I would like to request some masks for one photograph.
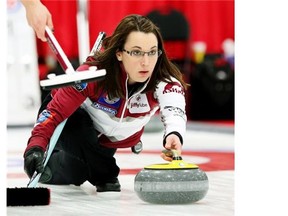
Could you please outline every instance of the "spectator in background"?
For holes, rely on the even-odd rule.
[[[38,38],[42,40],[44,42],[48,41],[47,40],[45,36],[45,28],[46,24],[52,31],[53,27],[52,16],[47,8],[42,4],[40,0],[21,0],[21,1],[24,6],[26,10],[26,16],[28,23],[34,30]]]

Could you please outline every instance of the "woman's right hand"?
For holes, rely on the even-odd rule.
[[[32,177],[35,171],[37,171],[37,173],[42,173],[44,170],[44,166],[43,162],[44,158],[44,152],[42,148],[38,147],[34,147],[25,152],[24,157],[24,169],[26,173],[29,177],[30,178]]]

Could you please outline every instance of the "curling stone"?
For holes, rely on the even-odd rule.
[[[182,157],[178,155],[177,151],[171,150],[173,151],[162,151],[167,155],[172,153],[173,158],[172,162],[164,164],[156,164],[147,166],[143,169],[135,176],[134,183],[134,190],[139,198],[144,201],[149,203],[160,204],[180,204],[191,203],[196,202],[204,198],[208,191],[209,185],[208,178],[205,172],[201,170],[198,166],[194,164],[188,163],[182,160]]]

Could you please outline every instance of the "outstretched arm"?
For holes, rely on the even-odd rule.
[[[179,81],[174,78],[172,78],[173,81],[168,83],[164,82],[161,82],[158,84],[158,88],[156,88],[156,95],[159,102],[160,108],[161,119],[163,123],[165,128],[164,132],[163,143],[164,148],[168,150],[176,150],[181,157],[182,150],[182,146],[186,130],[187,117],[185,111],[186,102],[185,101],[184,90],[182,86]],[[166,155],[162,153],[161,157],[165,160],[172,161],[173,158]]]
[[[52,17],[48,9],[42,4],[40,0],[21,0],[21,1],[24,6],[26,10],[26,17],[29,25],[32,27],[36,34],[38,38],[45,42],[47,40],[45,36],[45,28],[46,24],[51,30],[53,30],[53,26]]]

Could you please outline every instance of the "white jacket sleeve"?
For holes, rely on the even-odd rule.
[[[185,110],[186,103],[185,100],[184,89],[180,82],[174,78],[172,83],[160,82],[157,87],[155,92],[155,96],[159,103],[160,109],[161,119],[164,125],[165,130],[164,133],[164,137],[172,132],[176,132],[180,134],[183,141],[185,135],[187,118]]]

